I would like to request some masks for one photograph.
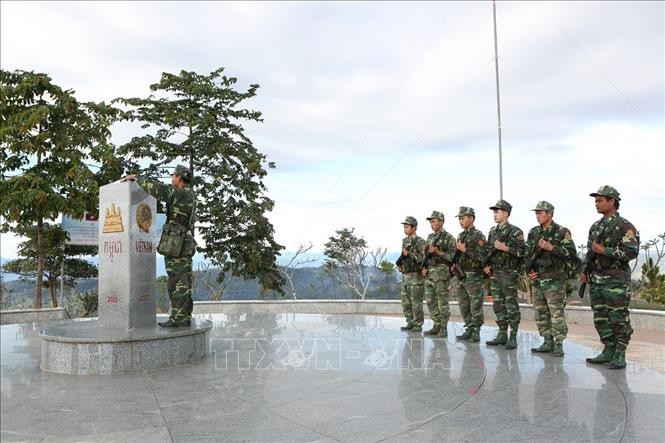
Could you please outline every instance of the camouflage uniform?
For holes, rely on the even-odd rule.
[[[170,320],[177,325],[190,321],[193,309],[192,290],[193,279],[192,274],[192,256],[172,257],[165,256],[165,265],[168,278],[167,285],[171,306]],[[194,195],[192,189],[188,184],[181,189],[142,177],[137,177],[136,182],[142,189],[159,200],[165,202],[167,206],[167,222],[173,221],[189,228],[192,233],[194,217],[190,216],[194,210]],[[174,174],[191,180],[191,172],[183,166],[178,165]]]
[[[425,278],[425,296],[430,316],[434,323],[434,327],[428,332],[446,337],[447,335],[447,324],[450,316],[449,303],[450,272],[449,268],[456,249],[456,242],[454,237],[443,229],[430,233],[427,238],[425,252],[429,251],[429,246],[436,246],[443,254],[439,256],[433,254],[426,264],[428,269],[427,275]],[[427,220],[435,218],[445,221],[442,213],[435,210]]]
[[[535,352],[552,352],[556,346],[555,354],[563,355],[562,342],[566,338],[568,330],[564,313],[565,301],[565,284],[567,277],[567,262],[573,259],[577,252],[569,230],[552,221],[551,225],[544,229],[539,225],[530,230],[526,241],[525,256],[531,258],[535,254],[539,254],[530,269],[524,269],[527,273],[532,270],[538,274],[536,279],[532,280],[533,296],[533,305],[535,312],[535,318],[539,334],[544,338],[545,342],[542,347],[531,349]],[[538,203],[535,210],[551,212],[555,209],[550,203],[543,201]],[[541,250],[538,245],[540,238],[554,245],[552,251]]]
[[[465,253],[460,252],[459,264],[465,272],[466,276],[460,283],[458,294],[458,302],[461,314],[464,320],[466,331],[460,338],[479,337],[481,327],[484,323],[483,302],[483,291],[485,276],[481,268],[481,263],[488,253],[489,249],[484,234],[472,225],[458,235],[457,242],[465,244],[467,249]],[[469,215],[475,216],[474,208],[460,207],[458,217]]]
[[[402,239],[402,250],[407,249],[411,252],[404,260],[401,265],[402,278],[400,288],[400,296],[403,310],[407,323],[407,329],[417,328],[421,329],[424,321],[423,308],[424,279],[422,275],[420,266],[424,257],[426,244],[424,239],[416,235]],[[413,217],[407,217],[404,224],[410,224],[417,227],[417,223]]]
[[[624,354],[633,331],[631,326],[628,307],[630,300],[628,289],[631,277],[629,262],[637,257],[639,252],[639,235],[634,225],[617,213],[605,216],[593,224],[589,231],[587,250],[591,251],[592,243],[597,240],[604,245],[604,255],[596,254],[591,264],[590,283],[591,306],[594,316],[594,324],[600,339],[606,348],[603,353],[612,358],[611,365],[619,353],[623,364],[614,368],[625,367]],[[589,194],[594,197],[598,195],[619,199],[619,193],[611,186],[602,186],[597,193]],[[599,356],[595,359],[586,359],[592,363],[604,363],[608,361],[596,361]]]
[[[524,253],[524,237],[521,229],[507,222],[491,228],[488,237],[488,244],[490,249],[494,247],[494,242],[499,239],[509,247],[509,252],[497,250],[489,263],[492,270],[490,279],[491,293],[493,297],[493,308],[499,328],[499,335],[486,344],[494,345],[512,341],[516,338],[521,316],[517,299],[517,286],[518,271],[521,270]],[[504,200],[500,200],[491,209],[503,209],[511,213],[512,206]],[[509,326],[511,330],[511,339],[504,340]]]

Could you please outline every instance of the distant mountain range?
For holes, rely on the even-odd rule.
[[[194,271],[193,300],[213,300],[217,299],[230,300],[280,299],[281,295],[274,291],[262,292],[257,280],[244,280],[226,275],[225,281],[220,285],[217,281],[219,269],[215,268],[204,271]],[[293,280],[297,299],[340,299],[359,298],[346,287],[333,280],[324,270],[322,266],[296,269],[293,275]],[[367,298],[374,299],[397,299],[399,294],[399,284],[397,272],[387,275],[376,269],[370,269],[371,280],[367,293]],[[33,298],[33,282],[17,279],[4,281],[5,295],[5,309],[31,306]],[[96,278],[78,281],[75,289],[65,289],[65,299],[77,293],[95,290],[98,282]],[[158,300],[167,301],[165,282],[157,282]],[[292,299],[293,295],[287,282],[283,287],[284,293],[283,299]],[[46,289],[43,293],[43,306],[51,306]]]
[[[194,265],[194,276],[195,284],[193,294],[195,300],[210,300],[220,298],[226,300],[272,299],[283,298],[279,293],[272,291],[262,293],[258,282],[254,280],[245,281],[227,275],[221,286],[216,280],[220,269],[203,266],[207,263],[200,257],[195,256]],[[319,262],[313,262],[296,270],[293,274],[293,278],[297,299],[339,299],[358,298],[349,289],[334,281],[324,270],[322,264],[325,258],[322,254],[311,254],[303,257],[318,258]],[[3,277],[5,309],[11,309],[11,305],[18,306],[32,305],[33,295],[33,282],[20,280],[16,274],[3,273]],[[372,279],[366,297],[372,299],[397,299],[399,295],[399,277],[397,272],[387,275],[375,269],[371,269]],[[66,289],[66,294],[86,292],[97,288],[97,279],[79,280],[74,290]],[[641,254],[632,279],[639,279],[641,272],[641,266],[645,259]],[[165,275],[164,260],[157,258],[157,277]],[[293,295],[287,282],[283,289],[285,293],[284,298],[291,299]],[[386,255],[386,260],[394,262],[399,253],[392,253]],[[280,263],[288,263],[290,257],[285,253],[280,259]],[[44,295],[44,306],[50,306],[46,289]],[[166,298],[166,291],[164,286],[161,297]],[[659,263],[661,270],[665,270],[665,263]],[[0,262],[5,263],[8,259],[2,258]]]

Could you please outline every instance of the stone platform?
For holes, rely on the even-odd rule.
[[[564,343],[565,357],[532,354],[529,349],[540,344],[540,338],[532,332],[520,331],[516,351],[484,344],[497,333],[493,324],[483,328],[480,343],[470,343],[454,339],[463,330],[460,323],[450,322],[448,339],[431,339],[420,334],[399,332],[403,318],[372,315],[255,313],[197,314],[197,321],[211,320],[209,352],[203,359],[175,367],[140,370],[118,375],[75,377],[40,371],[40,325],[28,324],[1,326],[1,441],[89,441],[186,442],[193,441],[316,442],[454,442],[563,441],[643,442],[660,441],[665,433],[665,373],[630,362],[625,370],[614,371],[584,362],[597,351],[569,340]]]
[[[97,319],[56,323],[45,326],[40,333],[42,339],[41,356],[41,370],[63,374],[82,375],[101,375],[174,366],[190,363],[205,357],[208,346],[208,332],[212,327],[211,321],[193,320],[191,327],[167,328],[156,326],[128,330],[116,328],[101,327]]]

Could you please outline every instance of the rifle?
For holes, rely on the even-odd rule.
[[[488,266],[489,266],[494,256],[498,250],[492,244],[492,248],[481,264],[481,269],[483,269]],[[503,236],[499,239],[498,240],[503,243],[506,240],[510,233],[508,230]]]
[[[434,244],[440,239],[441,233],[440,233],[433,239],[432,244],[428,245],[428,250],[426,253],[420,266],[421,270],[424,268],[429,268],[428,264],[427,264],[429,260],[433,257],[433,253],[429,251],[429,246]]]
[[[527,273],[528,273],[533,270],[536,261],[540,256],[543,252],[545,250],[539,247],[532,253],[532,254],[527,261],[525,265],[525,269]],[[545,240],[546,238],[545,233],[543,233],[539,239],[540,240]],[[552,231],[552,235],[554,235],[554,228]]]
[[[396,261],[395,264],[398,268],[402,266],[403,261],[408,257],[402,253],[404,252],[402,252]],[[410,251],[413,245],[413,242],[411,242],[405,249],[408,251]]]
[[[465,279],[466,275],[465,271],[459,263],[459,260],[462,252],[458,248],[454,255],[451,263],[450,270],[451,274],[458,278],[461,281]],[[468,231],[460,240],[461,243],[466,243],[466,239],[468,236]]]
[[[588,249],[586,256],[586,261],[583,273],[587,276],[587,280],[590,279],[590,275],[592,270],[592,264],[596,258],[597,254],[591,249]],[[578,296],[583,299],[586,289],[587,283],[581,283],[578,292]],[[604,241],[604,237],[607,227],[606,225],[596,239],[595,242],[600,243]]]

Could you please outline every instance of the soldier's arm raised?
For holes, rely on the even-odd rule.
[[[171,201],[172,199],[174,188],[170,186],[166,185],[162,183],[145,177],[137,176],[136,179],[136,183],[146,192],[159,200],[164,201]]]

